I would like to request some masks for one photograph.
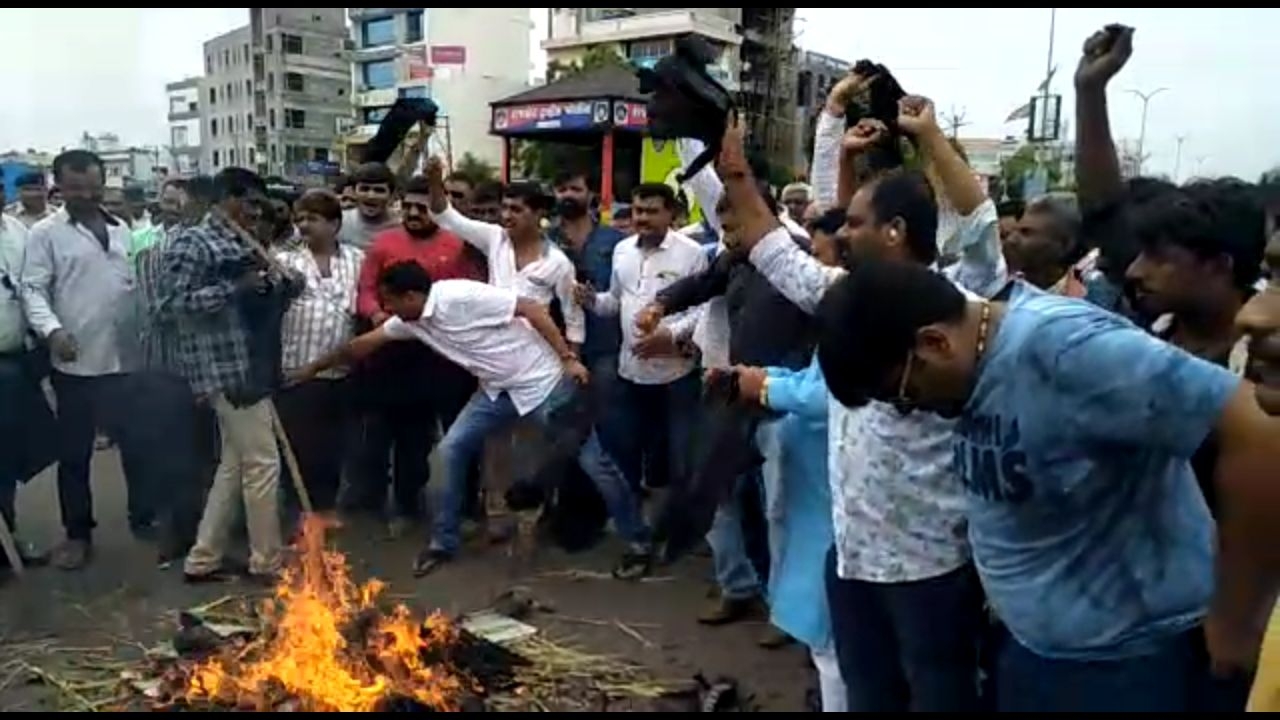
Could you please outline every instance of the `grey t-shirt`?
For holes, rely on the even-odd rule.
[[[358,208],[351,208],[343,212],[342,223],[338,236],[340,242],[365,250],[371,245],[375,236],[382,231],[396,227],[401,223],[398,214],[389,210],[387,214],[380,222],[371,223],[362,216]]]

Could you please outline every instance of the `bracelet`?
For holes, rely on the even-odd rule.
[[[759,401],[761,406],[765,408],[769,407],[768,397],[769,399],[769,389],[771,378],[766,376],[762,383]]]

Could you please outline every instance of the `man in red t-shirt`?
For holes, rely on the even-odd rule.
[[[437,436],[448,428],[476,388],[475,377],[419,343],[396,343],[379,351],[360,366],[355,379],[354,399],[364,416],[364,429],[351,502],[356,508],[379,512],[385,507],[389,456],[394,453],[392,482],[396,507],[391,523],[391,534],[398,535],[422,515],[421,495],[429,477],[429,456]],[[456,279],[487,280],[487,269],[458,237],[436,226],[428,210],[428,187],[423,177],[414,177],[406,184],[401,205],[402,226],[380,232],[367,249],[359,281],[357,308],[361,320],[376,328],[390,317],[379,302],[377,280],[386,267],[410,260],[422,265],[433,281]]]

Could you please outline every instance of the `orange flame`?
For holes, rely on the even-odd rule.
[[[299,546],[299,562],[286,568],[273,600],[264,604],[265,632],[246,646],[228,649],[191,670],[187,686],[186,699],[268,711],[288,700],[301,712],[371,712],[387,697],[409,698],[439,711],[455,711],[465,686],[463,678],[442,665],[429,665],[422,656],[425,650],[455,643],[458,630],[438,612],[419,622],[403,604],[381,613],[376,603],[386,585],[376,579],[358,587],[351,581],[345,556],[324,548],[325,523],[313,517],[306,518]]]

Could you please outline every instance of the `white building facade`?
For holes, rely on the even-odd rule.
[[[440,107],[442,120],[431,147],[433,153],[448,153],[455,160],[466,152],[496,165],[501,159],[501,142],[489,134],[489,103],[521,91],[528,87],[531,21],[528,8],[348,8],[354,51],[352,71],[356,117],[351,144],[365,142],[375,133],[379,122],[398,98],[429,98]]]
[[[199,174],[202,134],[199,108],[200,102],[200,78],[189,78],[184,80],[166,85],[169,132],[169,169],[175,176],[184,177]]]

